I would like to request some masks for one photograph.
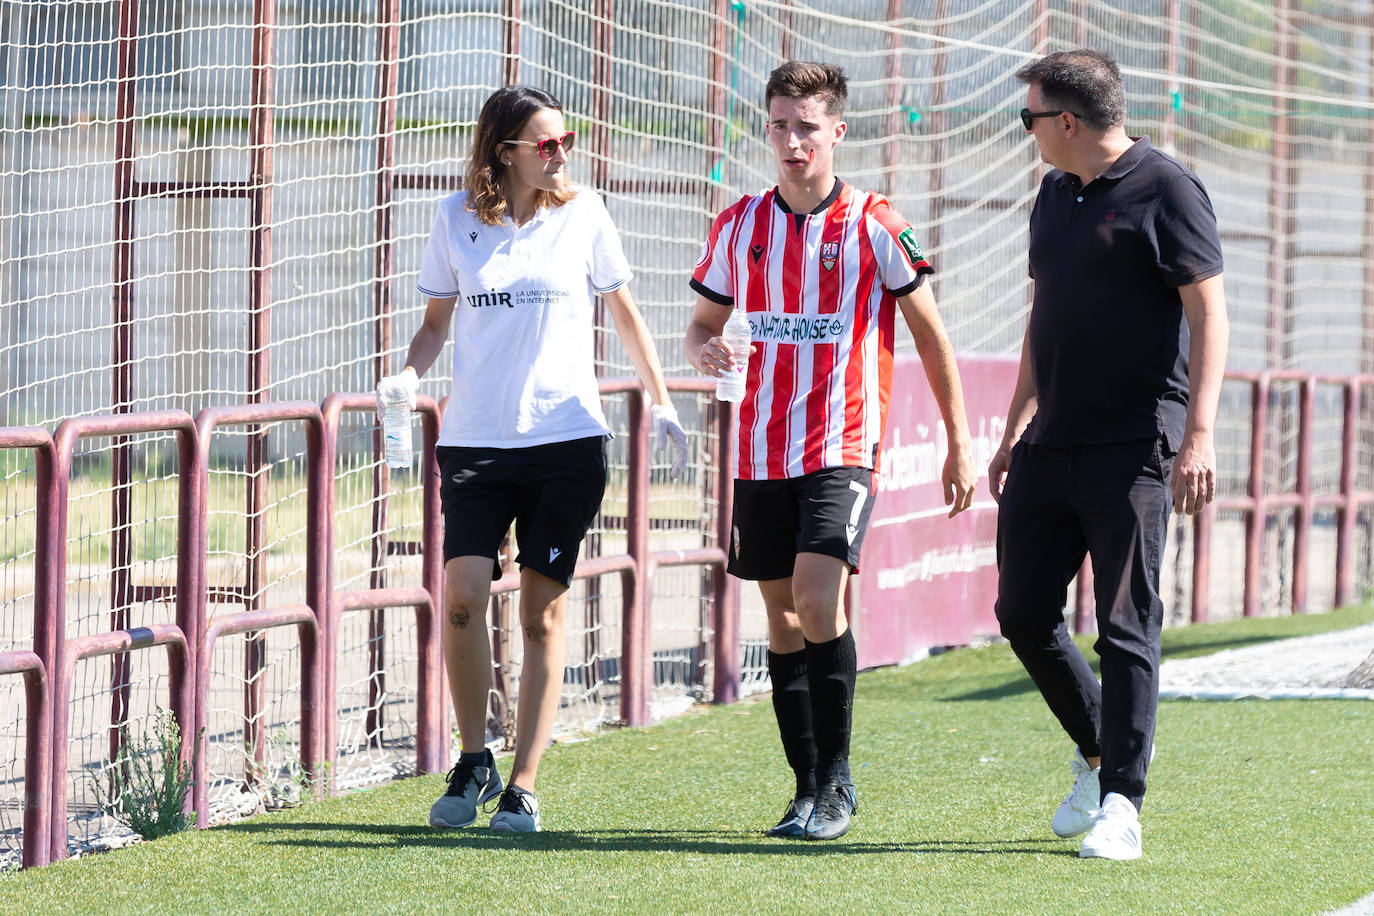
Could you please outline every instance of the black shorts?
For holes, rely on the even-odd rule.
[[[858,572],[860,552],[873,505],[872,469],[855,467],[826,468],[801,477],[776,480],[734,480],[734,501],[728,571],[737,577],[750,580],[768,580],[792,577],[797,553],[806,552],[831,556],[846,562],[853,572]]]
[[[605,438],[599,436],[520,448],[496,448],[439,446],[435,452],[441,475],[445,562],[460,556],[484,556],[493,559],[493,580],[500,577],[498,550],[514,521],[519,552],[515,562],[566,585],[571,583],[582,540],[598,512],[606,485]]]

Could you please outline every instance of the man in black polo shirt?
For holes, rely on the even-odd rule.
[[[1117,65],[1102,53],[1084,49],[1050,54],[1016,72],[1029,89],[1021,117],[1049,166],[1031,214],[1029,257],[1034,297],[1004,441],[988,467],[992,494],[999,501],[997,617],[1004,635],[1074,743],[1074,788],[1056,810],[1050,826],[1062,838],[1085,833],[1079,856],[1130,860],[1141,856],[1140,809],[1153,747],[1163,606],[1157,589],[1169,509],[1193,514],[1214,498],[1215,484],[1214,422],[1229,333],[1222,284],[1222,258],[1215,217],[1202,183],[1178,162],[1124,131],[1125,95]],[[1087,552],[1094,570],[1101,685],[1070,638],[1063,614],[1067,588]]]

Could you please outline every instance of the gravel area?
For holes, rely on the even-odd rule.
[[[1374,623],[1352,629],[1317,635],[1274,641],[1251,647],[1224,650],[1202,657],[1165,661],[1161,667],[1161,698],[1293,697],[1374,699],[1374,666],[1362,664],[1374,653]]]

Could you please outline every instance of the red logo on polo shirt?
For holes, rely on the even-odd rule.
[[[1114,220],[1115,213],[1114,209],[1106,211],[1105,218],[1108,222]]]

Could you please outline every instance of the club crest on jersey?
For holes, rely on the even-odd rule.
[[[896,237],[900,244],[912,267],[915,268],[925,261],[923,254],[915,239],[915,232],[914,227],[908,227]]]
[[[828,271],[833,269],[836,265],[839,253],[839,242],[823,242],[821,246],[820,253],[821,263],[824,269]]]

